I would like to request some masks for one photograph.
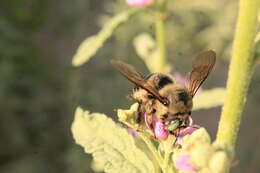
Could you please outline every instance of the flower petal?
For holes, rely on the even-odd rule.
[[[183,137],[187,135],[191,134],[196,130],[200,128],[200,126],[196,125],[193,125],[189,126],[181,130],[180,129],[179,137]]]
[[[165,129],[165,126],[162,122],[158,121],[156,123],[155,121],[154,131],[155,137],[162,140],[166,140],[168,138],[169,132],[169,131]]]
[[[189,171],[193,172],[197,171],[197,168],[190,163],[191,161],[191,160],[190,156],[186,155],[182,155],[180,156],[176,159],[175,164],[178,169],[182,171]]]

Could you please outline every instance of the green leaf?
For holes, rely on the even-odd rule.
[[[73,66],[79,66],[88,61],[91,57],[95,55],[97,51],[101,48],[106,40],[111,36],[113,32],[118,26],[126,21],[133,15],[140,11],[140,8],[133,8],[135,9],[130,9],[119,14],[112,18],[109,22],[105,24],[99,32],[98,34],[88,37],[87,39],[82,42],[73,58],[72,63]]]
[[[223,105],[226,92],[226,89],[224,88],[216,88],[209,90],[205,90],[195,96],[193,100],[193,110],[204,109],[206,109]]]
[[[145,153],[138,148],[135,144],[134,138],[130,135],[129,135],[125,129],[119,126],[109,118],[103,114],[97,113],[91,113],[91,115],[88,111],[84,111],[80,108],[76,108],[75,117],[74,121],[72,125],[72,133],[75,140],[77,144],[81,145],[85,150],[85,152],[92,154],[95,161],[104,166],[104,171],[110,173],[122,173],[120,172],[129,173],[151,173],[155,172],[154,166],[152,162]]]

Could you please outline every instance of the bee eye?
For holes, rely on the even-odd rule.
[[[147,98],[148,96],[148,99],[154,99],[154,96],[150,94],[148,94]]]
[[[177,116],[181,113],[179,112],[175,113],[174,112],[174,116]]]
[[[165,119],[169,118],[168,117],[168,114],[166,114],[168,113],[164,114],[161,116]]]
[[[163,102],[163,105],[168,106],[169,104],[169,100],[165,99]]]
[[[187,92],[181,92],[179,93],[178,94],[179,100],[184,102],[185,106],[189,100],[189,96]]]
[[[178,112],[173,115],[177,116],[184,115],[186,113]]]

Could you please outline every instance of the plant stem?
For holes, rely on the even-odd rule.
[[[240,123],[241,119],[241,115],[245,104],[248,87],[250,82],[254,67],[254,57],[252,53],[254,49],[254,39],[256,35],[257,23],[257,16],[259,11],[260,5],[260,0],[240,0],[239,8],[239,12],[233,46],[232,55],[228,77],[227,86],[227,93],[224,104],[218,129],[217,137],[217,141],[226,142],[230,143],[234,149],[236,141]]]
[[[158,10],[157,8],[155,23],[156,31],[156,38],[157,48],[159,52],[159,56],[157,62],[157,69],[155,69],[159,72],[164,72],[164,70],[166,66],[167,55],[166,54],[166,49],[165,32],[165,19],[166,1],[164,0],[157,2],[158,3],[157,6]]]
[[[172,153],[166,152],[164,156],[163,167],[163,173],[168,173],[169,171],[169,166],[170,168],[169,162],[171,154]]]

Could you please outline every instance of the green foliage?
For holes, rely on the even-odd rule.
[[[140,11],[140,9],[129,9],[119,14],[114,17],[102,27],[98,34],[88,37],[87,39],[82,42],[73,58],[72,63],[75,66],[79,66],[88,61],[91,57],[95,55],[98,50],[102,47],[104,43],[113,33],[116,28],[121,24],[125,22],[133,15]]]
[[[146,144],[157,163],[147,158],[147,153],[142,152],[144,158],[146,158],[156,171],[158,164],[163,172],[176,172],[170,161],[170,157],[173,152],[175,158],[182,154],[190,155],[199,173],[206,172],[222,173],[227,172],[230,167],[233,156],[233,145],[236,141],[236,137],[240,122],[240,117],[245,101],[245,96],[253,70],[254,65],[251,51],[254,46],[252,42],[256,30],[255,18],[258,11],[259,1],[255,0],[251,2],[245,0],[241,0],[240,9],[241,14],[237,29],[237,36],[234,43],[233,55],[229,77],[227,97],[225,97],[226,91],[224,88],[216,88],[209,91],[204,91],[199,95],[194,98],[194,109],[204,109],[219,106],[223,104],[225,98],[226,100],[219,128],[218,139],[218,144],[211,144],[209,136],[205,129],[201,129],[192,135],[187,135],[184,137],[181,150],[172,145],[174,137],[170,135],[167,141],[151,140],[149,138],[153,137],[153,133],[148,133],[150,129],[144,126],[145,131],[134,121],[135,117],[136,106],[135,105],[129,110],[118,110],[119,120],[129,127],[140,130],[139,136]],[[190,44],[195,43],[195,49],[205,49],[206,45],[220,53],[220,55],[226,55],[230,48],[230,36],[232,32],[230,25],[233,25],[235,14],[229,15],[229,20],[219,20],[218,16],[225,16],[236,7],[232,2],[225,4],[222,14],[210,18],[202,14],[206,11],[210,9],[214,12],[217,1],[212,1],[206,4],[202,1],[198,1],[196,5],[187,5],[187,9],[195,11],[183,15],[183,9],[178,9],[178,2],[182,7],[183,2],[179,1],[173,1],[166,4],[166,0],[156,2],[154,8],[146,8],[151,10],[155,21],[149,21],[155,25],[156,41],[148,34],[144,33],[136,37],[134,41],[134,46],[139,57],[141,57],[151,72],[170,72],[167,60],[167,45],[166,41],[170,42],[167,37],[166,30],[166,22],[168,18],[170,9],[175,12],[173,16],[180,17],[175,20],[173,32],[175,37],[172,38],[177,50],[175,54],[181,53],[191,49]],[[117,126],[103,115],[99,114],[90,114],[79,109],[77,109],[73,133],[77,143],[83,146],[86,152],[93,154],[96,163],[103,165],[106,172],[139,172],[143,172],[140,167],[132,163],[131,156],[123,151],[122,146],[127,142],[114,137],[122,134],[123,130]],[[112,34],[115,28],[116,28],[131,16],[129,12],[123,13],[111,20],[97,35],[89,37],[82,43],[73,59],[73,65],[78,66],[89,60]],[[75,125],[78,119],[83,119],[83,122],[87,128],[96,129],[95,134],[89,133],[84,137],[81,131],[91,131],[80,125]],[[105,128],[109,135],[103,137],[98,127],[100,126]],[[256,42],[255,57],[258,58],[258,47],[259,41],[257,37]],[[131,147],[139,151],[131,137]],[[78,118],[78,114],[83,115],[91,118]],[[188,16],[195,16],[198,16],[197,20],[193,17],[191,21]],[[210,26],[214,20],[217,24]],[[144,171],[148,171],[147,164]],[[170,8],[165,8],[168,4]],[[157,142],[155,146],[153,142]]]
[[[103,114],[95,113],[90,114],[88,111],[84,111],[78,107],[75,113],[75,118],[72,126],[72,130],[73,136],[76,142],[84,148],[87,153],[92,153],[94,160],[103,165],[104,165],[104,171],[106,172],[121,173],[119,172],[130,173],[149,173],[156,172],[152,162],[143,151],[140,150],[135,144],[135,142],[132,136],[128,134],[126,130],[115,123],[111,119],[107,117]]]
[[[149,33],[150,38],[156,39],[154,28],[155,17],[152,8],[129,20],[114,31],[112,41],[106,41],[104,49],[98,51],[100,59],[91,62],[91,65],[83,68],[72,68],[67,66],[71,61],[71,53],[75,51],[75,47],[79,40],[85,40],[84,36],[97,33],[97,28],[104,24],[104,20],[111,18],[111,14],[117,14],[129,8],[124,0],[101,1],[85,0],[72,1],[68,0],[58,1],[48,0],[44,1],[38,0],[1,0],[0,5],[0,75],[1,131],[1,173],[22,172],[60,172],[67,173],[86,172],[91,173],[90,162],[91,156],[85,154],[79,146],[74,144],[68,132],[72,120],[73,108],[79,104],[91,110],[97,110],[111,115],[114,107],[125,107],[128,103],[125,95],[130,85],[107,64],[108,58],[119,58],[134,65],[143,72],[145,69],[132,48],[132,40],[141,33]],[[174,65],[179,71],[184,73],[189,71],[191,62],[189,58],[201,51],[209,48],[216,51],[218,64],[214,75],[217,79],[214,83],[219,82],[224,83],[228,62],[223,62],[222,58],[230,59],[231,43],[233,39],[238,6],[239,1],[219,0],[206,1],[202,0],[191,1],[187,0],[168,0],[167,5],[165,34],[169,64]],[[245,116],[241,127],[245,135],[239,137],[236,160],[239,160],[239,164],[234,164],[232,172],[241,173],[249,169],[253,172],[259,172],[259,147],[254,140],[258,134],[253,132],[259,131],[259,116],[254,116],[259,113],[258,107],[260,100],[259,92],[260,68],[257,67],[251,84],[246,110],[242,112]],[[260,62],[259,40],[256,39],[256,47],[255,51],[258,65]],[[193,105],[202,104],[209,101],[195,101],[201,95],[196,95]],[[93,162],[92,167],[99,171],[100,162]],[[205,124],[200,124],[203,126],[208,124],[211,117],[205,115]],[[209,131],[215,131],[215,126],[209,126]],[[260,24],[260,18],[258,14],[258,24]],[[210,101],[216,100],[214,95]]]
[[[194,97],[193,102],[193,110],[204,109],[208,109],[214,107],[220,106],[223,105],[225,97],[226,91],[226,89],[224,88],[213,88],[215,89],[208,90],[204,90],[200,93],[199,93]]]

